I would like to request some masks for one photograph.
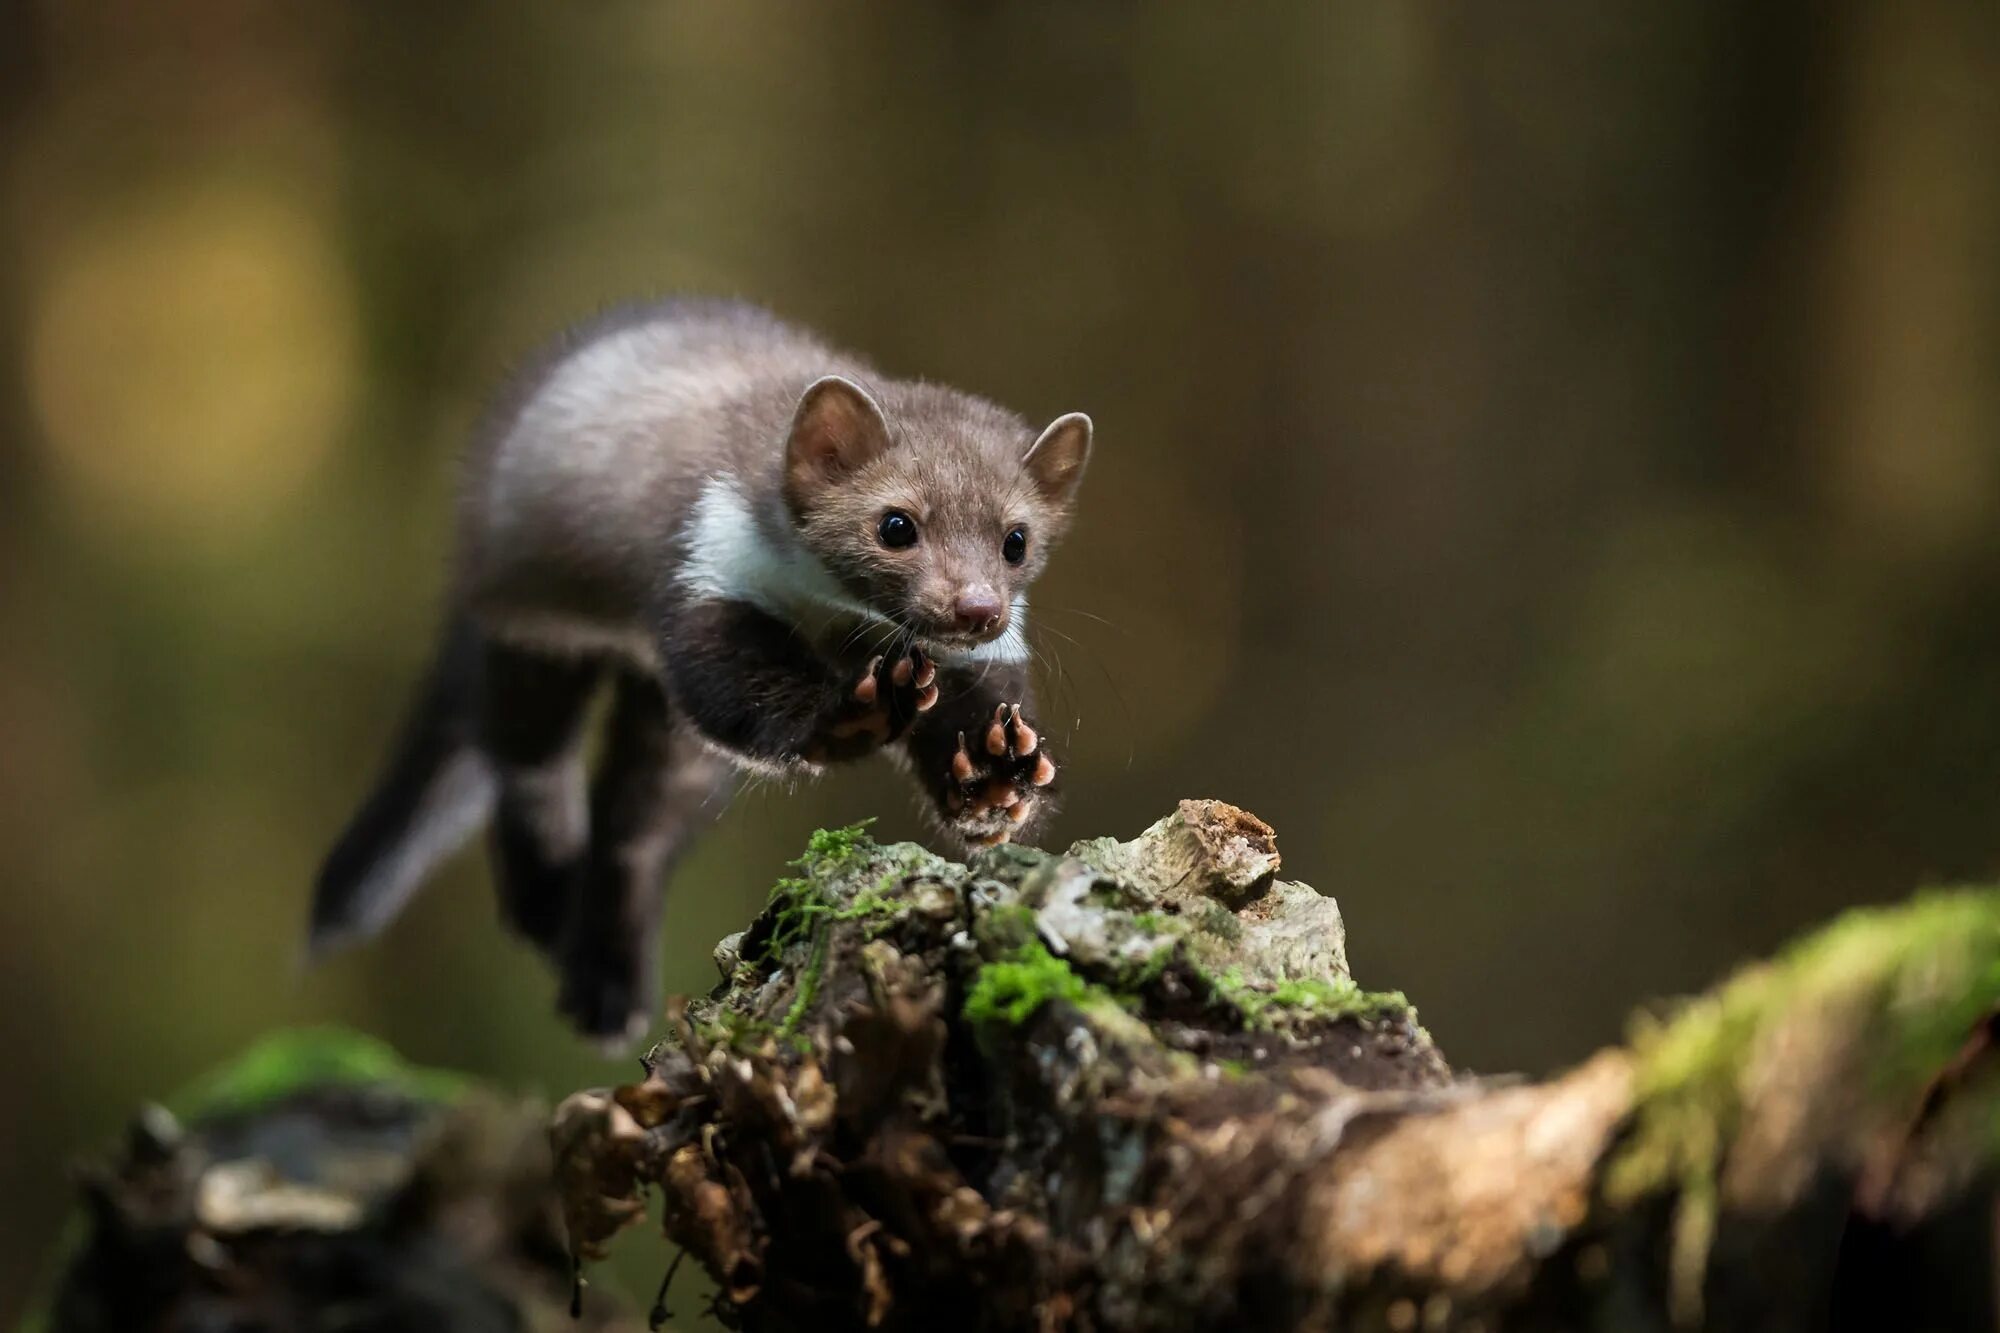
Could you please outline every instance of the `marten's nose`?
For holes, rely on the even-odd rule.
[[[962,589],[956,596],[954,610],[957,627],[964,633],[988,633],[998,626],[1005,608],[997,592],[988,586],[979,585]]]

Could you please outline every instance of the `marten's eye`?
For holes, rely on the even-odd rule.
[[[918,532],[915,521],[907,514],[899,510],[890,510],[882,517],[878,530],[879,539],[884,546],[893,549],[907,548],[917,542]]]
[[[1002,549],[1003,557],[1009,564],[1020,564],[1025,558],[1027,550],[1027,535],[1024,529],[1017,527],[1009,532],[1004,539]]]

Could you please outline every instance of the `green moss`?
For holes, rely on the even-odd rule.
[[[1178,953],[1178,941],[1169,939],[1162,942],[1131,974],[1128,984],[1135,989],[1142,990],[1158,980]]]
[[[1876,1021],[1886,1031],[1882,1059],[1870,1069],[1876,1095],[1899,1102],[1928,1084],[1942,1066],[1956,1056],[1977,1024],[2000,1003],[2000,891],[1981,891],[1925,894],[1900,910],[1850,913],[1801,943],[1785,960],[1798,978],[1810,977],[1827,990],[1864,985],[1875,989]]]
[[[1399,991],[1365,991],[1346,976],[1331,982],[1314,979],[1288,980],[1281,982],[1272,994],[1273,1004],[1283,1007],[1344,1016],[1370,1017],[1405,1011],[1411,1007],[1405,995]]]
[[[819,918],[832,911],[832,904],[814,881],[801,878],[786,878],[778,881],[771,890],[766,909],[772,921],[762,944],[762,959],[768,963],[776,964],[788,949],[809,939],[817,926]]]
[[[1367,991],[1345,976],[1330,981],[1314,978],[1286,979],[1269,988],[1246,980],[1239,971],[1233,969],[1222,974],[1202,973],[1215,994],[1239,1010],[1246,1028],[1273,1029],[1301,1019],[1334,1020],[1345,1018],[1368,1020],[1413,1013],[1406,997],[1399,991]]]
[[[858,855],[873,851],[877,846],[867,832],[875,821],[871,818],[837,829],[819,829],[809,836],[806,854],[796,865],[815,873],[839,868]]]
[[[280,1032],[262,1039],[230,1063],[207,1074],[167,1101],[170,1108],[185,1119],[251,1109],[308,1087],[386,1085],[421,1101],[452,1101],[466,1091],[469,1083],[458,1075],[411,1065],[380,1040],[344,1029],[325,1027]]]
[[[1771,962],[1741,972],[1717,991],[1685,1006],[1667,1022],[1639,1019],[1631,1037],[1641,1129],[1612,1177],[1629,1188],[1644,1188],[1664,1178],[1671,1166],[1705,1170],[1733,1131],[1740,1106],[1740,1078],[1758,1043],[1785,1017],[1810,1010],[1818,1021],[1851,1023],[1872,1054],[1864,1077],[1870,1097],[1886,1105],[1902,1105],[1952,1057],[1975,1026],[2000,1000],[2000,891],[1929,893],[1900,908],[1853,911],[1794,944]]]
[[[788,1036],[797,1032],[816,997],[824,973],[828,948],[829,930],[823,925],[815,936],[808,963],[799,972],[792,1003],[779,1027],[780,1034]]]
[[[1606,1174],[1607,1193],[1621,1203],[1660,1190],[1677,1196],[1673,1283],[1679,1300],[1697,1303],[1715,1218],[1718,1168],[1741,1123],[1743,1074],[1754,1065],[1760,1046],[1785,1024],[1818,1023],[1853,1049],[1869,1052],[1867,1065],[1855,1073],[1859,1094],[1891,1116],[1900,1116],[2000,1000],[2000,891],[1926,893],[1902,908],[1853,911],[1790,947],[1769,963],[1746,969],[1711,994],[1689,1003],[1666,1021],[1640,1019],[1630,1037],[1634,1060],[1634,1131]]]
[[[1017,904],[1005,904],[991,908],[979,921],[978,930],[981,939],[990,949],[1001,952],[1011,951],[1038,939],[1036,913],[1030,908]]]
[[[1144,958],[1134,962],[1126,962],[1117,967],[1113,980],[1121,1002],[1130,1007],[1136,1006],[1147,990],[1163,975],[1167,968],[1181,953],[1181,939],[1176,935],[1142,930],[1136,938],[1152,943],[1150,951]]]
[[[900,914],[907,903],[893,894],[905,878],[899,870],[891,869],[873,886],[863,891],[845,906],[837,907],[829,914],[829,920],[842,921],[875,920],[885,925]]]
[[[1084,894],[1084,902],[1095,907],[1116,910],[1125,908],[1132,898],[1127,890],[1114,879],[1099,879],[1092,882]]]
[[[1049,1001],[1062,1000],[1082,1008],[1110,996],[1078,975],[1065,961],[1052,954],[1039,940],[1028,940],[1000,959],[982,965],[962,1008],[966,1019],[975,1023],[1004,1022],[1013,1026],[1025,1022]]]
[[[804,855],[790,864],[807,874],[780,879],[771,890],[765,910],[771,915],[771,926],[763,942],[762,958],[775,964],[790,947],[812,940],[822,920],[835,914],[841,907],[821,882],[828,874],[838,872],[859,856],[873,850],[875,845],[865,832],[872,820],[837,829],[814,831]]]
[[[893,866],[873,885],[844,902],[827,885],[828,878],[860,867],[881,849],[866,833],[872,819],[842,828],[814,832],[804,855],[791,864],[806,874],[782,879],[773,887],[767,905],[771,923],[762,945],[761,960],[766,967],[780,965],[789,952],[801,948],[809,951],[799,966],[793,1000],[777,1030],[784,1036],[796,1035],[817,996],[829,953],[829,931],[834,922],[871,921],[871,936],[891,924],[906,904],[892,895],[905,876],[903,870]]]

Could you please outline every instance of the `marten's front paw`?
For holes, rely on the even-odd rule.
[[[921,648],[913,645],[899,655],[872,659],[848,692],[838,712],[821,739],[816,758],[841,759],[863,755],[901,736],[918,715],[931,709],[938,699],[935,664]]]
[[[1047,787],[1056,777],[1056,765],[1042,749],[1038,732],[1021,716],[1019,705],[1001,704],[990,721],[971,736],[960,732],[943,795],[946,817],[953,831],[973,845],[989,846],[1006,841],[1033,818],[1041,801],[1040,789]]]

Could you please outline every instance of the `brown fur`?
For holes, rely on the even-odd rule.
[[[802,541],[855,595],[935,641],[996,637],[1008,627],[1014,597],[1033,582],[1065,528],[1082,461],[1070,431],[1062,448],[1045,453],[1040,473],[1025,462],[1037,438],[1019,417],[982,400],[939,386],[886,383],[883,407],[858,389],[831,380],[795,422],[788,456],[802,460],[788,471],[786,499]],[[962,637],[953,626],[953,601],[963,589],[983,586],[998,592],[1005,610],[990,631]],[[917,525],[918,540],[906,548],[890,549],[878,538],[881,520],[891,509],[907,514]],[[1003,541],[1017,527],[1027,532],[1027,556],[1017,565],[1003,559]],[[823,463],[829,432],[847,432],[831,467]]]

